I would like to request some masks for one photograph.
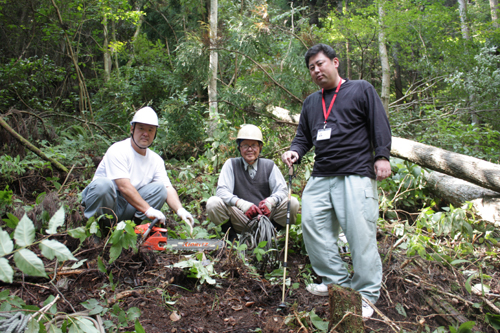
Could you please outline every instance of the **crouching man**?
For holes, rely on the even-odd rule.
[[[286,224],[288,200],[286,183],[281,173],[272,160],[259,158],[263,143],[262,133],[256,125],[244,125],[237,134],[237,144],[241,157],[228,159],[222,168],[218,181],[216,196],[209,198],[207,205],[207,213],[210,220],[221,227],[223,232],[229,231],[228,240],[232,242],[237,236],[246,230],[249,222],[259,214],[266,215],[278,230]],[[290,223],[294,225],[299,205],[298,200],[292,196],[290,204]]]
[[[183,208],[176,191],[173,187],[167,175],[163,159],[156,153],[149,149],[156,136],[158,125],[158,116],[151,107],[144,107],[136,112],[130,124],[131,138],[115,143],[107,150],[95,173],[93,180],[82,192],[82,203],[85,207],[84,216],[89,218],[97,213],[96,217],[106,213],[116,218],[113,224],[123,220],[132,220],[157,219],[165,225],[165,216],[160,210],[165,202],[175,211],[180,218],[192,226],[194,221],[192,215]],[[110,227],[112,221],[105,219],[100,220],[101,229]]]

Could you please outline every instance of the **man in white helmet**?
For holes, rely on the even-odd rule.
[[[88,218],[95,215],[109,214],[117,218],[116,222],[124,220],[131,220],[135,218],[142,220],[148,218],[152,220],[157,218],[161,223],[165,224],[165,216],[160,210],[165,202],[176,212],[178,216],[192,227],[194,220],[191,214],[183,208],[176,191],[173,187],[167,175],[163,159],[159,155],[148,148],[155,138],[158,126],[158,118],[154,110],[150,107],[144,107],[136,112],[131,123],[131,138],[113,144],[106,152],[95,173],[93,180],[82,192],[82,203],[85,207],[84,215]],[[102,219],[101,228],[110,226],[110,220]]]
[[[288,200],[286,183],[281,173],[272,160],[259,158],[263,143],[262,133],[256,125],[243,125],[238,133],[237,142],[241,157],[228,159],[222,168],[218,181],[216,196],[209,198],[207,205],[207,214],[211,221],[218,225],[222,225],[222,231],[226,232],[229,230],[229,241],[236,239],[236,233],[241,233],[246,230],[248,222],[259,214],[267,215],[276,227],[286,226],[286,219]],[[298,200],[293,196],[290,205],[290,223],[294,225],[299,205]]]

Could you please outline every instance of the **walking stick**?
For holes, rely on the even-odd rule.
[[[289,169],[288,192],[287,216],[286,223],[286,228],[285,249],[283,267],[284,267],[283,280],[282,297],[282,301],[279,307],[282,308],[286,308],[285,300],[286,282],[287,259],[288,245],[289,237],[290,215],[291,196],[292,188],[293,164]]]

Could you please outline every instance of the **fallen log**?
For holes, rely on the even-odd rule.
[[[404,159],[417,164],[425,168],[444,173],[453,177],[465,180],[472,183],[493,191],[500,192],[500,165],[469,156],[456,153],[428,145],[397,137],[392,137],[392,144],[391,155],[397,157]]]
[[[425,172],[424,177],[427,181],[427,188],[437,197],[457,207],[461,206],[468,201],[472,202],[474,208],[477,214],[484,220],[492,223],[496,226],[500,226],[500,193],[472,184],[464,180],[458,179],[435,171],[433,172]]]

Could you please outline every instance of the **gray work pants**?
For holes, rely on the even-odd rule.
[[[230,206],[224,203],[224,202],[220,197],[212,196],[207,202],[206,208],[209,219],[217,225],[223,224],[230,219],[236,233],[241,233],[246,230],[248,222],[250,221],[242,211],[235,206]],[[270,220],[274,221],[281,226],[286,226],[288,199],[286,199],[273,209],[270,216]],[[295,224],[297,212],[299,208],[299,201],[294,197],[292,197],[290,203],[290,224]]]
[[[134,216],[142,220],[146,219],[145,215],[127,202],[120,192],[116,190],[113,181],[107,178],[97,178],[88,185],[82,192],[82,203],[85,207],[84,215],[87,219],[95,215],[96,218],[103,214],[108,214],[114,216],[118,222],[125,220],[131,220]],[[163,183],[155,182],[146,185],[137,190],[139,194],[151,207],[160,210],[167,199],[167,190]]]
[[[373,303],[379,299],[382,275],[382,266],[378,250],[376,236],[378,213],[378,198],[376,181],[367,177],[353,176],[321,177],[311,177],[303,193],[302,200],[302,225],[304,242],[314,271],[322,278],[324,284],[336,284],[356,290]],[[343,230],[349,244],[355,274],[351,278],[339,254],[337,244],[340,226]]]

